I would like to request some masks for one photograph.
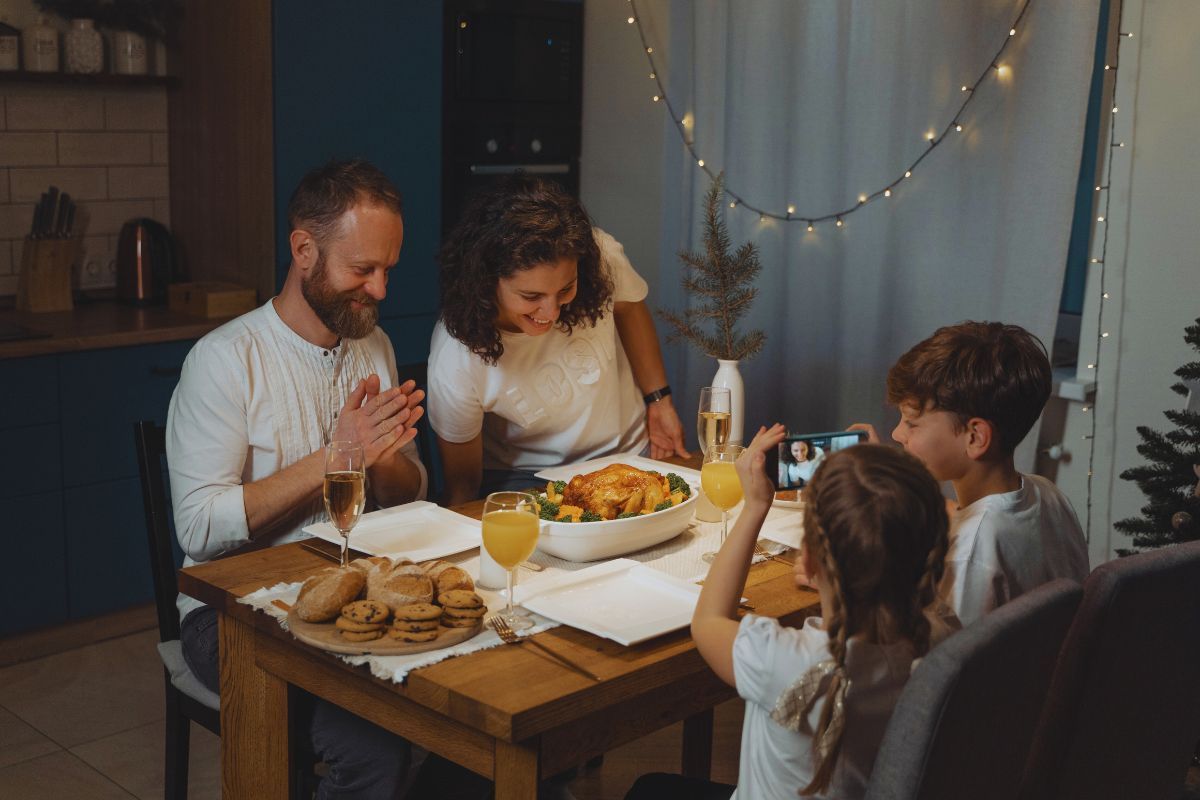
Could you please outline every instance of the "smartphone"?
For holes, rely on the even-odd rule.
[[[777,491],[800,489],[806,485],[824,458],[831,453],[861,443],[867,439],[866,431],[841,431],[835,432],[794,435],[786,436],[774,452],[768,451],[766,468],[768,476],[774,480]]]

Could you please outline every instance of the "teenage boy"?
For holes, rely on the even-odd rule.
[[[1037,338],[1019,326],[990,322],[966,322],[941,328],[904,354],[887,373],[887,399],[902,415],[891,436],[924,464],[938,481],[951,481],[957,498],[951,511],[950,545],[939,593],[965,626],[1038,585],[1063,577],[1083,581],[1089,571],[1088,552],[1076,514],[1065,496],[1052,482],[1040,476],[1019,473],[1014,465],[1014,450],[1036,422],[1051,391],[1051,371],[1045,348]],[[878,440],[870,425],[854,425],[869,432],[871,440]]]

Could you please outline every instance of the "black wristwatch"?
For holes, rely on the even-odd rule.
[[[669,384],[661,388],[644,395],[643,399],[646,405],[649,405],[658,401],[670,395],[672,393]]]

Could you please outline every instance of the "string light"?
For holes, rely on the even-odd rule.
[[[1110,332],[1103,329],[1105,304],[1112,297],[1105,287],[1108,233],[1110,226],[1106,224],[1101,235],[1100,253],[1090,258],[1090,263],[1098,265],[1097,277],[1099,284],[1100,297],[1097,314],[1097,334],[1095,342],[1095,361],[1086,365],[1092,371],[1093,384],[1098,397],[1100,379],[1098,366],[1102,353],[1102,341],[1110,337]],[[1096,452],[1095,443],[1099,415],[1093,412],[1090,416],[1090,431],[1082,437],[1090,443],[1086,487],[1086,506],[1085,539],[1090,543],[1093,495],[1093,484]],[[1116,81],[1113,82],[1109,123],[1110,154],[1104,165],[1105,176],[1101,183],[1095,185],[1095,192],[1110,188],[1112,173],[1112,155],[1124,146],[1124,142],[1115,142],[1116,115],[1119,110]],[[1103,209],[1096,215],[1097,222],[1104,222],[1109,215],[1112,192],[1108,191],[1103,196]],[[1116,62],[1120,63],[1121,36],[1116,39]],[[1124,6],[1123,1],[1117,15],[1118,22],[1123,18]],[[1104,72],[1113,71],[1112,64],[1104,64]],[[1089,412],[1089,406],[1084,405],[1081,412]],[[1132,38],[1132,33],[1122,33],[1125,38]]]
[[[814,226],[810,221],[807,226],[807,231],[811,233],[815,230]]]
[[[657,75],[657,69],[653,58],[654,48],[650,45],[634,0],[629,0],[631,14],[627,18],[627,23],[635,25],[650,67],[650,78],[656,82],[659,92],[652,97],[654,102],[662,101],[676,126],[685,146],[701,170],[711,177],[717,177],[696,151],[694,142],[688,133],[689,127],[676,112],[662,82]],[[867,205],[871,199],[881,194],[885,197],[891,197],[891,189],[899,180],[894,179],[876,191],[861,195],[854,206],[820,215],[795,216],[795,205],[789,204],[787,213],[779,213],[760,208],[740,197],[737,203],[760,215],[760,222],[770,218],[785,221],[804,221],[811,231],[815,223],[833,219],[839,228],[843,226],[843,217]],[[1010,42],[1014,40],[1018,28],[1032,0],[1024,0],[1007,36],[983,71],[974,82],[961,84],[961,93],[967,95],[952,117],[956,131],[962,132],[964,126],[959,121],[976,94],[976,89],[993,73],[1002,76],[1011,71],[999,62]],[[929,144],[902,174],[905,179],[912,177],[913,169],[943,141],[933,130],[925,135]],[[727,183],[725,193],[735,196]]]

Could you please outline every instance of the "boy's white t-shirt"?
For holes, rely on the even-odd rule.
[[[610,308],[593,328],[581,323],[568,334],[556,328],[539,337],[501,331],[504,352],[496,364],[489,365],[448,333],[440,319],[434,329],[429,360],[427,410],[433,431],[449,442],[464,443],[483,433],[483,468],[535,470],[621,452],[640,451],[648,444],[644,403],[635,381]],[[616,239],[599,229],[593,229],[603,264],[614,284],[613,302],[637,302],[647,297],[648,285],[634,270]]]
[[[795,800],[798,791],[811,781],[813,774],[813,738],[825,701],[822,695],[814,704],[801,731],[791,731],[770,718],[779,698],[812,666],[831,658],[828,635],[821,627],[821,618],[808,618],[801,629],[786,628],[770,618],[747,614],[740,623],[732,651],[737,692],[746,701],[741,743],[739,775],[734,800]],[[838,761],[827,792],[813,797],[852,800],[863,797],[878,749],[898,698],[911,673],[915,652],[910,641],[881,645],[852,639],[847,643],[846,666],[851,683],[846,696],[845,727]]]
[[[1088,549],[1076,515],[1069,501],[1051,481],[1039,475],[1022,475],[1021,487],[1016,491],[986,496],[951,514],[950,544],[946,559],[946,570],[939,587],[939,594],[954,610],[964,626],[975,622],[988,612],[1041,585],[1057,578],[1069,578],[1082,582],[1089,573]]]

